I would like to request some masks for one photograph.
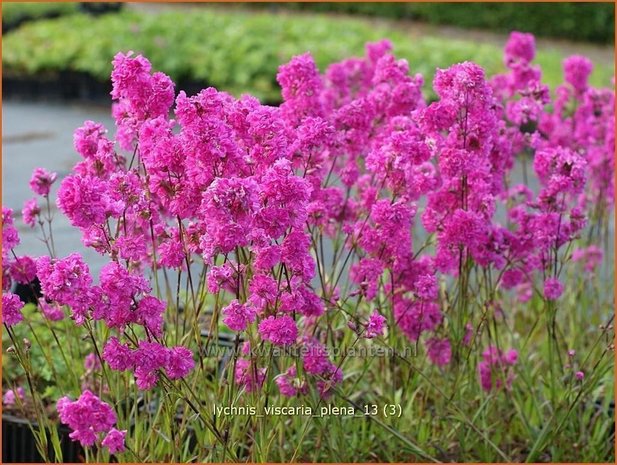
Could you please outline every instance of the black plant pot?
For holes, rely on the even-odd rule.
[[[79,2],[79,9],[80,11],[94,16],[109,13],[121,11],[123,4],[119,2]]]
[[[46,74],[30,75],[9,74],[3,77],[3,97],[9,100],[61,102],[71,101],[84,102],[95,104],[110,104],[111,83],[107,81],[101,81],[88,73],[65,70],[59,72]]]
[[[36,276],[35,279],[29,283],[25,284],[15,283],[12,292],[18,296],[22,302],[26,303],[30,303],[37,304],[40,297],[42,297],[41,286],[39,279]]]
[[[2,463],[42,463],[46,461],[40,454],[36,446],[36,441],[28,420],[18,418],[10,415],[2,414]],[[58,432],[61,444],[62,456],[63,463],[75,463],[84,462],[84,453],[79,443],[73,441],[69,438],[70,430],[60,425]],[[50,443],[48,453],[51,460],[56,460],[55,454]],[[34,428],[38,428],[37,424],[33,424]]]

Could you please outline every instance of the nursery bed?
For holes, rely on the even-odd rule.
[[[45,461],[38,451],[36,446],[36,442],[30,426],[29,421],[9,414],[2,414],[2,463],[42,463]],[[74,442],[69,437],[70,431],[67,427],[59,426],[58,431],[61,443],[62,455],[62,461],[66,463],[84,462],[83,451],[78,442]],[[54,457],[53,449],[50,445],[49,450],[50,457]],[[34,429],[39,425],[33,424]]]

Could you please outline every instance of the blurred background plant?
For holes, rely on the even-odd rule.
[[[291,9],[303,11],[333,12],[369,16],[377,16],[395,19],[405,19],[439,25],[452,25],[462,28],[474,28],[491,30],[506,33],[512,30],[524,30],[540,37],[547,37],[611,44],[614,38],[614,6],[610,3],[599,4],[563,2],[557,3],[421,3],[374,3],[368,2],[318,3],[291,2],[287,3],[267,3],[259,4],[272,9]],[[585,21],[577,20],[585,17]]]
[[[121,12],[106,14],[95,18],[80,12],[77,4],[66,3],[56,10],[49,4],[7,4],[9,18],[37,18],[52,14],[63,17],[32,21],[7,34],[3,41],[3,68],[8,87],[5,92],[11,94],[12,82],[34,77],[67,80],[67,73],[78,73],[83,78],[105,83],[111,69],[111,57],[119,50],[130,50],[149,56],[154,66],[165,71],[183,88],[191,90],[211,85],[235,94],[250,93],[270,103],[280,102],[280,94],[274,78],[278,66],[295,55],[311,50],[320,69],[346,56],[361,56],[365,42],[388,37],[394,45],[397,56],[408,59],[412,71],[431,76],[436,67],[446,67],[453,63],[468,60],[479,63],[490,75],[504,70],[500,51],[506,36],[479,36],[460,27],[486,28],[505,32],[514,29],[533,32],[541,31],[546,36],[606,42],[613,38],[614,6],[607,4],[560,4],[555,8],[540,4],[442,5],[427,4],[319,3],[269,4],[148,5],[140,4],[127,5]],[[553,87],[562,81],[561,62],[565,55],[564,44],[541,46],[537,59],[544,72],[543,80]],[[591,81],[592,85],[609,85],[613,72],[613,64],[596,59],[596,69]],[[435,29],[408,20],[426,21],[433,24],[457,24],[458,30]],[[576,26],[576,21],[582,14],[587,19]],[[364,16],[340,15],[341,13],[360,13]]]

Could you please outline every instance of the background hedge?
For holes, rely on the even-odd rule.
[[[79,8],[79,3],[58,3],[44,2],[46,3],[34,2],[19,3],[13,2],[2,2],[2,18],[3,28],[16,25],[27,20],[32,20],[47,17],[60,16],[77,12]]]
[[[434,24],[445,24],[468,28],[488,29],[503,32],[522,29],[540,36],[601,43],[612,43],[614,39],[615,8],[613,3],[467,3],[361,3],[357,2],[347,3],[295,3],[268,3],[268,7],[300,10],[357,14],[423,21]]]
[[[290,3],[259,3],[250,5],[257,8],[284,9],[355,14],[386,17],[396,19],[410,19],[436,24],[454,25],[465,28],[487,29],[504,32],[514,29],[524,29],[539,36],[560,38],[601,43],[612,43],[614,39],[614,3],[464,3],[363,3],[359,2],[343,3],[312,3],[292,2]],[[74,12],[79,9],[78,3],[25,3],[3,2],[3,25],[14,24],[26,20],[53,15],[58,16]],[[241,2],[235,5],[246,5]]]
[[[321,15],[279,15],[241,11],[227,12],[221,9],[201,8],[188,11],[168,11],[156,14],[145,14],[127,10],[95,17],[79,14],[29,23],[4,36],[2,57],[5,76],[54,76],[67,71],[85,73],[102,82],[108,81],[111,70],[111,60],[118,51],[132,50],[147,56],[155,68],[168,74],[181,84],[192,81],[204,86],[209,85],[237,94],[249,92],[270,103],[276,103],[280,98],[275,76],[279,65],[288,61],[292,56],[310,50],[322,71],[330,63],[351,56],[363,55],[365,42],[388,38],[393,42],[396,56],[408,59],[411,71],[421,73],[426,77],[428,90],[436,67],[446,67],[457,62],[472,60],[483,66],[489,75],[502,71],[502,45],[427,36],[414,36],[411,31],[381,26],[362,20]],[[554,86],[562,81],[561,63],[563,54],[550,50],[539,50],[537,61],[543,68],[545,82]],[[598,64],[591,81],[597,85],[609,85],[613,72],[612,63]]]

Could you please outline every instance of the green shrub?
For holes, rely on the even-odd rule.
[[[2,19],[3,25],[14,25],[27,20],[31,20],[51,16],[60,16],[74,13],[78,11],[79,3],[66,3],[46,2],[42,3],[32,2],[3,2],[2,9]]]
[[[393,42],[396,56],[409,60],[411,72],[420,72],[430,80],[436,67],[446,67],[456,62],[470,60],[482,65],[490,75],[503,69],[501,48],[491,44],[426,36],[414,37],[407,32],[373,25],[361,20],[314,15],[294,15],[250,14],[241,11],[232,13],[208,9],[190,12],[167,12],[159,14],[140,14],[128,11],[94,18],[80,14],[28,24],[6,35],[3,42],[3,67],[7,76],[75,71],[87,73],[102,81],[108,80],[111,69],[111,60],[117,52],[131,50],[146,55],[157,69],[169,74],[176,82],[196,81],[235,93],[249,92],[269,102],[279,101],[280,97],[275,77],[278,66],[297,54],[310,50],[322,70],[330,63],[351,55],[362,55],[365,42],[388,38]],[[543,68],[545,81],[554,86],[561,81],[561,61],[564,57],[556,52],[539,50],[537,61]],[[599,64],[591,82],[597,85],[608,85],[613,72],[611,65]]]
[[[425,21],[434,24],[446,24],[469,28],[477,28],[488,29],[502,32],[514,29],[524,29],[539,36],[603,43],[612,43],[614,39],[614,3],[466,3],[462,4],[450,3],[294,3],[261,4],[273,8],[285,8],[325,12],[336,12]]]

